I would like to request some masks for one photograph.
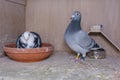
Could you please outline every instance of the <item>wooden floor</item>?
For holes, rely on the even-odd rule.
[[[73,58],[74,58],[74,55],[70,54],[67,52],[54,52],[54,54],[47,59],[40,62],[28,63],[17,62],[12,60],[7,57],[4,57],[0,58],[0,80],[119,80],[120,78],[120,56],[112,56],[106,55],[108,56],[104,59],[98,59],[98,60],[86,58],[86,61],[84,62],[75,62]]]

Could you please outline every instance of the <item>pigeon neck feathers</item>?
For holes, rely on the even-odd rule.
[[[80,21],[79,19],[79,21],[75,20],[72,20],[71,23],[72,27],[73,25],[73,30],[81,30]]]
[[[78,20],[72,20],[69,25],[67,31],[71,33],[77,32],[81,30],[80,21],[81,20],[77,21]]]

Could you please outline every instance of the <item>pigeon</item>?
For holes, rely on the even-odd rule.
[[[41,42],[41,38],[40,35],[34,32],[31,32],[27,31],[23,33],[19,36],[18,37],[16,41],[16,47],[19,48],[38,48],[42,46]]]
[[[97,44],[93,38],[89,36],[86,32],[82,30],[80,23],[81,23],[81,13],[78,11],[74,11],[71,17],[71,21],[66,30],[65,35],[64,33],[64,38],[66,43],[70,48],[71,49],[77,53],[77,55],[75,59],[76,60],[80,59],[80,60],[84,61],[86,56],[86,53],[93,50],[99,50],[104,51],[104,50],[101,46]],[[78,57],[82,56],[81,57],[81,58]]]

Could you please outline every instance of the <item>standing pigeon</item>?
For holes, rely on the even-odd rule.
[[[68,28],[67,28],[65,33],[64,38],[67,44],[71,49],[77,53],[76,60],[78,60],[80,55],[82,55],[81,57],[81,61],[82,59],[84,62],[86,55],[86,53],[92,50],[105,50],[99,46],[95,41],[95,40],[92,39],[87,33],[83,31],[80,25],[81,19],[81,15],[79,11],[74,11],[76,12],[73,12],[71,19],[72,19],[69,25],[68,24]]]
[[[39,35],[40,34],[38,34],[34,32],[29,32],[27,31],[25,32],[18,37],[16,41],[16,47],[19,48],[37,48],[41,47],[41,39]]]

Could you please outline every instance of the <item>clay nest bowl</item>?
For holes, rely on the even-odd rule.
[[[3,48],[5,52],[9,58],[15,60],[15,61],[26,62],[34,62],[43,60],[47,58],[52,54],[53,50],[53,46],[51,44],[47,43],[42,43],[42,47],[38,48],[31,48],[27,49],[23,48],[16,48],[16,44],[15,43],[11,43],[6,45],[3,47]]]
[[[102,59],[106,58],[106,54],[105,51],[95,50],[96,51],[92,51],[88,52],[87,57],[88,57],[92,59]]]

